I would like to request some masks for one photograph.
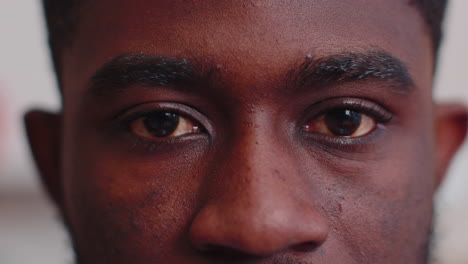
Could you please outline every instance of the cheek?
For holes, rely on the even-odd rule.
[[[185,146],[184,151],[177,154],[166,153],[162,155],[146,155],[142,157],[127,151],[117,151],[112,147],[104,143],[92,140],[83,140],[77,144],[70,144],[69,149],[72,156],[67,158],[73,161],[65,169],[66,180],[65,185],[65,192],[68,196],[68,208],[74,237],[80,247],[78,251],[86,255],[108,256],[112,254],[121,254],[120,258],[125,262],[126,257],[133,257],[132,261],[128,260],[127,263],[134,261],[136,252],[141,260],[152,257],[157,252],[160,258],[171,243],[173,248],[175,242],[187,227],[194,212],[197,190],[199,186],[198,176],[204,147],[196,144]]]
[[[417,264],[424,258],[428,237],[432,222],[432,199],[433,193],[434,171],[430,158],[432,147],[430,140],[407,137],[386,146],[385,154],[377,160],[369,160],[365,162],[351,163],[347,161],[342,162],[338,173],[334,169],[329,173],[336,175],[326,189],[323,207],[330,221],[338,241],[342,242],[354,258],[367,263],[371,258],[378,264],[383,259],[391,260],[395,263],[405,263],[410,260]]]

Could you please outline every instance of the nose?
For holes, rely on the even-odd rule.
[[[308,189],[305,176],[300,174],[297,160],[284,144],[274,136],[260,133],[246,133],[242,138],[233,142],[229,150],[223,152],[213,164],[217,164],[213,174],[209,174],[211,184],[207,193],[207,198],[191,224],[189,236],[193,247],[205,253],[239,255],[262,257],[270,256],[283,251],[312,251],[321,245],[326,239],[328,235],[328,227],[326,221],[314,206],[314,194]],[[271,140],[260,140],[266,138]]]

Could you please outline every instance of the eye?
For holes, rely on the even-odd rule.
[[[201,126],[192,120],[176,113],[165,111],[155,111],[138,118],[130,124],[130,128],[131,132],[140,137],[150,140],[158,140],[166,138],[175,137],[193,133],[197,133],[201,132]]]
[[[373,117],[351,109],[337,109],[328,112],[309,122],[304,127],[304,131],[318,133],[330,136],[341,137],[350,137],[354,138],[366,136],[374,131],[377,127],[378,122]]]

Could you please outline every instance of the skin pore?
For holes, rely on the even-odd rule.
[[[357,263],[427,263],[428,245],[432,223],[432,198],[453,155],[466,134],[466,108],[459,106],[435,106],[432,100],[434,57],[431,37],[419,12],[405,0],[251,1],[145,1],[101,0],[85,4],[72,43],[63,50],[61,76],[63,111],[58,114],[31,112],[26,118],[32,148],[45,185],[58,205],[70,230],[79,263],[274,263],[278,264]]]

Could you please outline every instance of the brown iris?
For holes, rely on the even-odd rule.
[[[369,134],[376,129],[377,123],[375,119],[365,114],[349,109],[337,109],[328,112],[311,121],[304,126],[304,130],[308,132],[314,132],[331,136],[342,137],[361,137]]]
[[[193,121],[176,113],[169,112],[163,111],[157,111],[145,115],[137,119],[130,124],[130,128],[133,133],[138,136],[144,138],[152,140],[157,140],[161,138],[174,137],[183,135],[191,133],[195,133],[200,132],[200,126]]]
[[[153,135],[157,137],[164,137],[168,136],[174,132],[177,127],[179,123],[179,115],[174,113],[166,112],[156,112],[151,114],[144,118],[143,122],[148,132]]]
[[[325,114],[324,121],[328,128],[334,135],[341,136],[349,136],[353,134],[359,127],[361,123],[362,118],[360,113],[355,111],[349,110],[335,110]]]

